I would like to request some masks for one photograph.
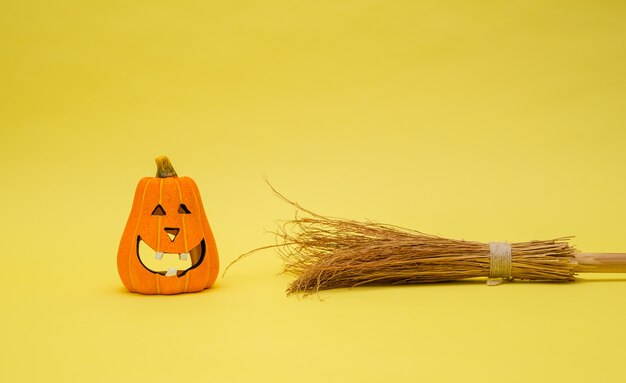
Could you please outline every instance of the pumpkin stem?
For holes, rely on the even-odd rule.
[[[173,177],[177,177],[177,174],[172,165],[168,157],[166,156],[160,156],[155,159],[157,166],[157,170],[156,177],[161,178]]]

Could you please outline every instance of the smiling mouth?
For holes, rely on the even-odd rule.
[[[157,252],[147,244],[138,235],[137,240],[137,255],[142,265],[149,271],[153,273],[169,277],[174,276],[180,277],[184,275],[189,271],[200,265],[205,255],[206,247],[204,239],[195,247],[187,253],[173,253]]]

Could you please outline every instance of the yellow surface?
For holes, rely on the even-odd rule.
[[[626,7],[619,1],[578,2],[248,1],[241,2],[85,1],[14,1],[0,3],[0,125],[2,277],[0,328],[0,380],[7,382],[160,382],[431,382],[508,381],[625,382],[624,349],[626,342],[626,278],[616,275],[597,281],[570,284],[507,284],[493,289],[481,283],[351,289],[323,292],[320,300],[284,296],[289,276],[276,276],[282,267],[274,252],[260,253],[238,264],[208,292],[178,296],[142,296],[125,292],[116,273],[116,252],[138,179],[154,173],[153,157],[167,153],[179,174],[192,176],[199,184],[224,265],[249,249],[273,242],[274,220],[293,216],[293,210],[274,198],[262,180],[264,174],[286,195],[322,214],[388,222],[454,238],[515,241],[576,234],[575,245],[586,251],[626,251]]]

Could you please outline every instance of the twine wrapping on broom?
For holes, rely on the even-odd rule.
[[[511,278],[512,262],[512,255],[511,244],[504,242],[489,242],[490,254],[490,262],[489,277],[487,284],[491,286],[495,286],[501,284],[503,281]]]

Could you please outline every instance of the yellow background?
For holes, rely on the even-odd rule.
[[[626,278],[616,275],[570,285],[513,283],[490,289],[482,283],[363,288],[322,292],[321,299],[284,296],[290,276],[278,275],[282,265],[274,252],[259,253],[234,266],[211,291],[178,296],[143,296],[125,292],[116,274],[116,252],[138,179],[155,173],[154,156],[168,154],[179,174],[193,177],[199,185],[224,266],[247,250],[272,243],[275,220],[292,217],[293,209],[276,199],[262,181],[265,174],[282,193],[321,214],[387,222],[453,238],[520,241],[576,234],[575,244],[585,251],[626,251],[626,6],[620,1],[443,1],[5,1],[0,4],[0,77],[1,251],[0,380],[7,381],[347,382],[416,381],[626,381]]]

